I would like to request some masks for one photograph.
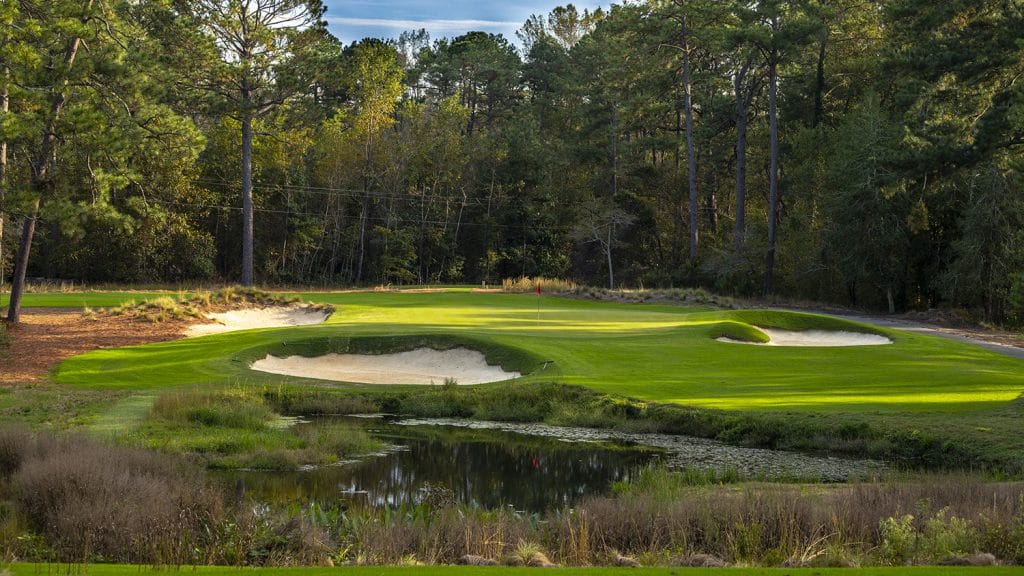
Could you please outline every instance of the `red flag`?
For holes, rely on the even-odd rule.
[[[536,285],[536,293],[537,295],[541,295],[542,294],[542,290],[539,281]]]

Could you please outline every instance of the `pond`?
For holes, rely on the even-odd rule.
[[[304,504],[312,501],[331,506],[397,506],[427,501],[456,503],[490,509],[507,506],[524,512],[537,512],[574,505],[586,496],[608,494],[614,481],[631,481],[646,467],[661,463],[673,468],[732,470],[745,477],[780,478],[838,481],[875,474],[880,467],[874,462],[812,456],[788,452],[736,447],[709,440],[674,435],[633,433],[531,424],[486,422],[463,419],[414,419],[340,417],[309,421],[299,426],[316,426],[322,422],[342,420],[357,424],[391,446],[383,452],[336,465],[289,472],[235,471],[224,474],[229,481],[243,480],[250,497],[275,505]]]
[[[236,471],[226,475],[232,480],[243,479],[249,496],[274,504],[303,504],[310,501],[331,505],[359,506],[363,505],[394,506],[438,498],[487,509],[508,506],[520,511],[535,512],[576,504],[584,496],[608,493],[613,482],[630,480],[645,467],[664,458],[663,449],[623,441],[593,442],[572,442],[499,430],[425,424],[409,425],[394,420],[347,418],[364,426],[371,435],[392,445],[384,452],[337,465],[290,472]],[[313,421],[300,426],[315,426],[318,422]]]

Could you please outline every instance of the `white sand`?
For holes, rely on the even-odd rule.
[[[844,331],[829,331],[819,330],[791,331],[757,327],[771,339],[766,343],[747,342],[736,340],[725,337],[717,338],[720,342],[757,345],[798,347],[824,347],[867,346],[893,344],[890,339],[881,335]]]
[[[280,306],[276,307],[234,310],[222,313],[210,314],[206,317],[216,323],[191,325],[186,332],[185,337],[194,337],[250,329],[283,327],[318,324],[324,322],[330,314],[329,312],[302,306]]]
[[[251,364],[252,369],[270,373],[327,380],[376,384],[443,384],[446,378],[454,378],[459,385],[477,384],[500,381],[520,377],[519,372],[506,372],[499,366],[488,365],[483,354],[477,351],[461,348],[440,351],[428,348],[419,348],[411,351],[377,355],[331,354],[311,358],[296,356],[281,358],[270,355]]]

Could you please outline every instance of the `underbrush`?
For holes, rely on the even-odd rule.
[[[408,505],[393,509],[339,511],[308,507],[301,512],[327,542],[344,542],[332,559],[338,563],[369,564],[454,563],[469,556],[477,561],[526,566],[539,554],[556,564],[577,566],[630,564],[682,566],[850,566],[900,564],[1024,562],[1024,499],[1021,485],[984,484],[968,477],[945,478],[942,482],[871,483],[836,487],[747,484],[727,486],[706,483],[709,478],[683,477],[661,470],[616,496],[592,498],[572,509],[562,509],[543,514],[522,514],[510,509],[485,511],[456,506]],[[905,522],[907,510],[919,514]],[[887,527],[897,522],[899,534]]]
[[[611,289],[581,285],[569,280],[543,277],[520,277],[505,279],[502,284],[504,292],[519,293],[535,293],[539,284],[543,293],[622,303],[637,303],[693,305],[727,308],[740,308],[738,301],[730,297],[714,294],[702,288],[636,289]]]
[[[515,422],[542,422],[554,425],[606,428],[630,432],[656,432],[709,438],[740,446],[802,451],[819,454],[883,460],[897,468],[928,470],[985,470],[1013,477],[1024,473],[1024,458],[1019,454],[996,458],[980,451],[963,439],[929,434],[895,424],[891,426],[870,422],[852,415],[821,418],[808,414],[723,411],[649,402],[595,392],[583,387],[549,383],[512,383],[469,387],[443,386],[378,390],[344,390],[291,386],[267,388],[263,392],[269,404],[282,413],[290,415],[331,415],[381,412],[414,417],[456,417]]]
[[[329,563],[409,565],[418,563],[452,564],[472,554],[482,560],[514,565],[643,565],[832,566],[1024,562],[1024,486],[1018,483],[990,483],[968,476],[924,477],[846,485],[795,485],[746,483],[694,471],[671,472],[659,467],[647,471],[633,484],[618,484],[613,496],[589,498],[574,507],[527,515],[508,508],[488,510],[454,504],[450,499],[424,497],[420,503],[391,507],[326,508],[313,503],[276,508],[231,497],[209,483],[201,468],[172,456],[104,445],[81,438],[4,431],[0,433],[0,561],[119,562],[157,564],[298,565]]]
[[[213,291],[202,291],[187,295],[183,293],[175,297],[166,296],[145,300],[140,303],[129,301],[119,306],[105,310],[103,314],[114,316],[125,316],[153,322],[160,322],[202,317],[205,313],[225,311],[230,309],[294,305],[302,301],[298,296],[285,296],[252,288],[236,287],[228,287]],[[322,304],[308,304],[311,309],[333,311],[333,306]],[[88,309],[85,313],[95,315],[94,311]]]
[[[210,527],[225,522],[225,510],[219,493],[206,484],[202,471],[178,459],[142,451],[110,447],[82,438],[4,431],[0,435],[0,558],[54,561],[82,561],[100,558],[125,562],[169,563],[177,564],[195,561],[194,551],[209,544]]]
[[[572,293],[578,290],[579,286],[574,282],[565,279],[542,277],[529,277],[524,276],[516,278],[507,278],[502,281],[502,288],[505,292],[520,293],[533,293],[537,291],[538,285],[543,293],[561,294]]]
[[[244,468],[278,470],[293,470],[302,465],[322,465],[333,464],[346,457],[379,450],[384,444],[371,438],[357,427],[340,423],[327,426],[305,427],[275,413],[258,393],[243,389],[176,392],[161,396],[155,401],[148,417],[128,440],[133,443],[161,451],[196,455],[212,468]]]

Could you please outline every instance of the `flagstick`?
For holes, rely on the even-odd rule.
[[[540,284],[538,283],[536,288],[537,300],[537,325],[539,326],[540,319],[540,315],[541,295],[542,294]]]

